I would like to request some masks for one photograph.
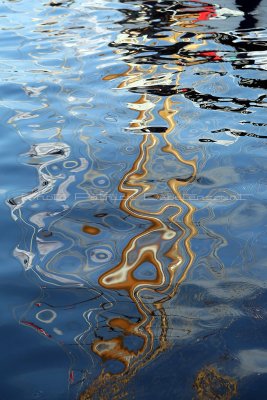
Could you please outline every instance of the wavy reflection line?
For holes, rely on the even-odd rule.
[[[116,291],[126,291],[129,297],[134,303],[141,317],[138,322],[132,322],[126,317],[111,318],[108,323],[109,327],[121,333],[114,338],[105,340],[104,338],[98,339],[92,344],[92,350],[104,360],[119,360],[124,366],[123,372],[116,374],[102,372],[98,378],[81,396],[82,400],[93,398],[111,387],[113,399],[122,399],[125,393],[121,390],[138,371],[167,348],[168,319],[163,304],[175,295],[179,286],[185,279],[195,257],[190,242],[197,232],[193,222],[194,206],[184,199],[179,189],[193,182],[196,176],[196,160],[185,160],[167,137],[175,128],[174,116],[178,112],[172,108],[174,104],[169,96],[164,102],[163,108],[159,113],[160,117],[169,125],[162,137],[164,144],[162,151],[175,157],[178,162],[191,168],[192,172],[190,178],[184,181],[174,178],[168,179],[168,187],[175,196],[176,201],[165,204],[158,211],[144,210],[136,207],[135,202],[152,189],[152,184],[145,179],[149,172],[148,164],[155,149],[161,144],[159,139],[155,134],[144,135],[139,147],[139,154],[130,171],[125,174],[120,183],[118,189],[124,196],[121,202],[120,207],[124,212],[136,218],[145,220],[150,222],[150,227],[133,237],[127,244],[122,253],[121,262],[100,276],[99,283],[103,288]],[[138,279],[134,276],[134,272],[148,262],[153,265],[156,271],[156,277],[152,280]],[[143,338],[143,344],[138,351],[131,351],[124,345],[123,336],[131,334]],[[163,241],[172,241],[176,238],[165,254],[171,261],[168,266],[168,277],[159,255]],[[153,309],[143,302],[142,291],[150,291],[161,297],[153,302]],[[153,328],[157,311],[160,316],[161,331],[158,345],[155,349],[155,335]],[[178,234],[159,218],[169,209],[177,210],[168,219],[171,224],[177,227]],[[145,104],[148,100],[146,95],[142,95],[136,103]],[[142,122],[145,117],[145,111],[141,110],[136,120]],[[130,67],[125,71],[126,81],[129,82],[128,77],[134,69]],[[113,74],[103,79],[112,79],[123,76],[123,74]],[[189,261],[180,252],[180,248],[183,244]],[[176,275],[184,262],[186,264],[177,280]],[[177,221],[181,215],[185,208],[182,223]],[[112,381],[116,375],[116,384]]]

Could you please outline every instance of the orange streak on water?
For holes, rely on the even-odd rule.
[[[174,118],[179,110],[173,108],[174,103],[170,97],[166,97],[163,107],[159,112],[160,117],[167,123],[168,128],[161,136],[165,143],[161,150],[165,153],[171,155],[181,164],[191,169],[191,175],[187,180],[183,181],[171,177],[168,181],[168,187],[175,196],[176,201],[169,201],[158,210],[146,210],[136,207],[136,201],[150,191],[152,185],[147,178],[149,171],[148,164],[155,150],[162,146],[158,137],[154,134],[148,134],[144,135],[139,146],[139,154],[131,168],[120,181],[118,190],[124,195],[119,207],[128,215],[149,222],[150,226],[130,239],[122,252],[121,260],[119,264],[103,273],[99,278],[100,287],[110,290],[126,292],[129,299],[134,304],[140,316],[139,322],[132,322],[126,317],[119,316],[109,320],[108,324],[118,335],[111,339],[97,339],[92,346],[92,350],[101,357],[103,361],[112,360],[120,361],[124,367],[123,372],[116,374],[102,373],[90,388],[81,396],[81,400],[98,398],[100,389],[93,389],[97,384],[104,394],[105,390],[108,396],[102,399],[108,399],[109,391],[113,391],[113,399],[120,399],[125,398],[122,390],[133,376],[143,367],[167,348],[168,318],[163,307],[164,302],[176,295],[179,286],[185,279],[195,257],[191,247],[191,241],[197,232],[193,219],[195,208],[181,195],[181,188],[190,185],[195,179],[197,171],[196,160],[186,160],[169,140],[168,135],[174,131],[176,124]],[[119,84],[118,88],[126,88],[130,84],[138,80],[144,71],[139,66],[129,65],[127,71],[121,74],[114,74],[104,78],[105,81],[125,76],[125,80]],[[142,346],[136,351],[129,350],[124,342],[124,336],[133,335],[143,339]],[[153,279],[138,279],[135,275],[136,271],[143,268],[148,263],[154,267],[155,274]],[[143,291],[151,291],[159,297],[153,304],[154,310],[144,303],[142,296]],[[135,121],[131,123],[131,127],[145,126],[147,118],[146,110],[141,108]],[[164,254],[170,261],[167,267],[163,265],[158,256],[163,242],[170,243],[169,250]],[[160,315],[161,332],[159,336],[159,343],[155,349],[155,333],[153,329],[156,314]],[[176,210],[169,218],[169,223],[177,226],[177,232],[163,221],[163,214],[169,209]],[[139,110],[135,105],[146,105],[148,101],[147,95],[142,95],[133,105],[133,109]],[[177,86],[182,68],[177,66]],[[183,244],[187,257],[183,256],[180,248]],[[179,221],[183,213],[182,222]]]

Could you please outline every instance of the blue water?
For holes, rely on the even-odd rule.
[[[2,0],[0,8],[1,144],[0,148],[1,180],[2,261],[1,276],[1,369],[0,400],[176,399],[265,399],[267,386],[266,309],[266,227],[267,223],[266,126],[266,1],[218,0],[218,4],[199,1],[138,1],[56,1]]]

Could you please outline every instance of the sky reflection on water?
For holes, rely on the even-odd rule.
[[[219,1],[216,5],[200,1],[82,1],[43,2],[3,1],[0,8],[2,48],[0,56],[1,73],[2,157],[3,184],[0,194],[2,199],[4,244],[2,278],[3,321],[1,335],[3,349],[1,399],[88,399],[211,399],[263,398],[266,388],[266,308],[265,236],[266,224],[266,184],[265,173],[266,141],[265,116],[266,32],[262,17],[266,9],[266,2]]]

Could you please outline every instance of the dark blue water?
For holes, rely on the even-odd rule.
[[[266,1],[218,0],[218,4],[199,1],[124,1],[56,1],[2,0],[0,9],[1,143],[1,219],[2,223],[1,314],[1,369],[0,400],[39,400],[192,399],[265,399],[267,386],[266,309],[267,294],[266,249],[267,205],[266,142]]]

